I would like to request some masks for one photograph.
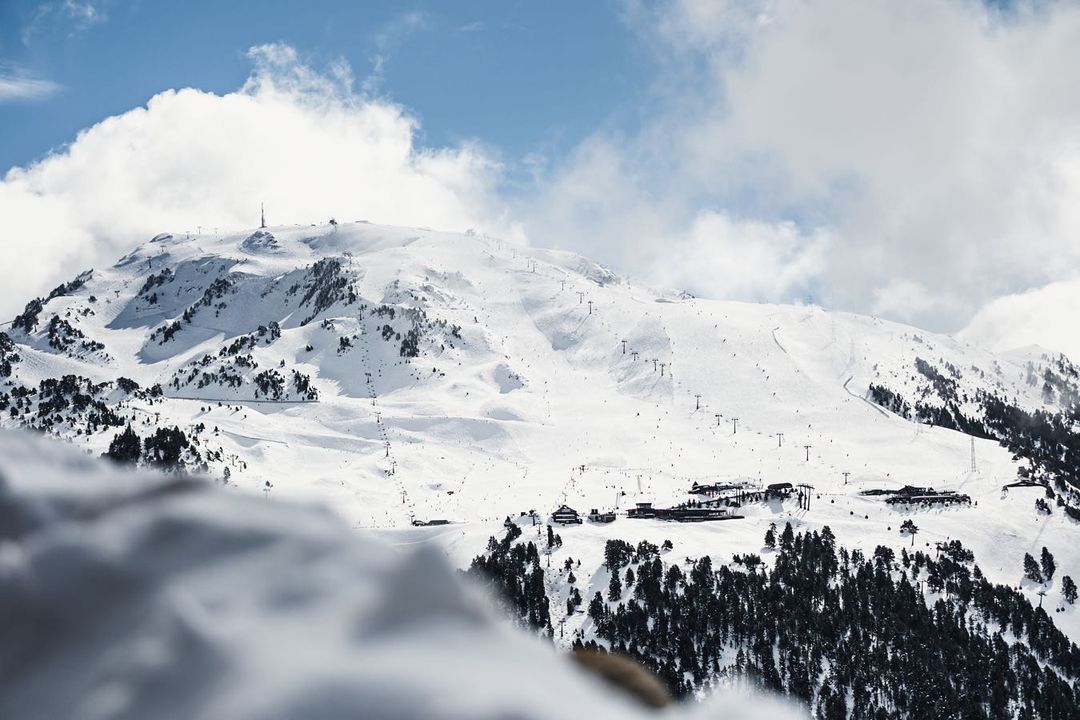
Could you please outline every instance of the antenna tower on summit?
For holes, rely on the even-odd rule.
[[[260,229],[266,229],[265,211],[264,206],[261,202],[260,206],[261,214],[261,222]]]

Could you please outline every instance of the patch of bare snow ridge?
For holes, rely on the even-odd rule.
[[[467,584],[432,547],[405,555],[347,528],[331,511],[225,490],[199,478],[122,470],[52,441],[9,431],[0,440],[0,717],[22,720],[190,719],[475,718],[637,718],[652,714],[586,676],[555,649],[498,619],[478,590]],[[714,696],[700,703],[666,711],[665,717],[790,718],[800,714],[778,701],[745,696]]]

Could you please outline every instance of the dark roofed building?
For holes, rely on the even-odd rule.
[[[559,524],[581,524],[582,520],[577,511],[567,505],[563,504],[557,510],[552,513],[552,521]]]

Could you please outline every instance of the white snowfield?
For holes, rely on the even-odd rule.
[[[914,546],[932,552],[936,541],[960,538],[992,581],[1023,586],[1034,604],[1042,587],[1022,580],[1022,557],[1048,547],[1059,567],[1043,601],[1065,633],[1080,641],[1080,620],[1060,594],[1060,577],[1080,574],[1080,527],[1059,510],[1041,515],[1033,507],[1042,488],[1001,488],[1016,479],[1018,464],[994,441],[974,440],[961,433],[910,422],[867,401],[868,385],[881,383],[913,402],[926,392],[927,380],[915,371],[915,358],[962,372],[961,389],[990,388],[1026,409],[1046,408],[1039,386],[1027,383],[1029,361],[1039,373],[1048,360],[1038,348],[1002,355],[900,324],[818,308],[704,300],[643,287],[575,254],[515,247],[484,237],[358,223],[291,227],[223,236],[160,235],[70,294],[47,301],[36,334],[10,333],[21,348],[14,378],[27,385],[71,372],[104,381],[126,376],[147,387],[160,382],[166,401],[120,400],[120,410],[143,436],[160,425],[207,426],[200,443],[223,452],[209,472],[265,502],[313,499],[335,510],[351,527],[377,533],[402,548],[440,543],[459,566],[480,552],[506,516],[535,509],[544,519],[563,502],[582,512],[685,501],[693,482],[806,483],[814,487],[809,511],[789,501],[745,505],[742,520],[691,525],[632,519],[559,529],[564,543],[550,560],[553,570],[571,556],[590,572],[599,567],[605,539],[674,541],[674,557],[711,556],[723,563],[734,553],[759,552],[769,523],[814,529],[830,525],[841,544],[871,553],[876,545],[910,547],[898,527],[908,517],[920,527]],[[907,485],[971,495],[973,505],[920,510],[896,508],[858,491]],[[202,368],[220,369],[223,349],[273,322],[281,328],[245,347],[258,369],[238,368],[239,384],[200,381]],[[50,347],[42,334],[52,314],[65,317],[104,350],[64,353]],[[255,390],[255,372],[278,369],[288,386],[276,401]],[[307,297],[317,262],[336,257],[341,267],[321,286],[335,291]],[[58,433],[100,454],[116,432],[81,435],[76,427]],[[309,377],[318,399],[304,402],[290,380],[294,371]],[[580,614],[559,628],[565,642],[585,626]],[[401,357],[409,329],[417,329],[417,358]],[[413,528],[413,521],[447,520],[449,525]],[[170,275],[143,292],[149,276]],[[175,322],[175,335],[163,342],[163,329]],[[604,569],[588,581],[607,584]]]
[[[577,669],[563,653],[494,619],[484,598],[453,571],[441,553],[431,547],[404,554],[352,529],[326,510],[226,491],[203,479],[123,471],[50,440],[4,431],[0,441],[0,717],[21,720],[294,720],[451,718],[636,718],[656,716]],[[667,718],[797,718],[801,714],[776,700],[725,694],[666,713]]]

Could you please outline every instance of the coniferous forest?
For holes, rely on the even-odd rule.
[[[1080,649],[1055,627],[1049,615],[1011,588],[986,581],[970,552],[955,540],[933,557],[922,552],[896,554],[880,545],[871,557],[839,546],[831,531],[796,533],[785,527],[769,564],[756,555],[736,556],[730,565],[714,566],[709,556],[681,564],[666,562],[656,545],[608,541],[605,563],[612,578],[620,578],[617,592],[595,592],[587,605],[588,619],[575,643],[632,655],[666,681],[675,694],[685,697],[723,681],[746,682],[796,698],[810,707],[817,719],[897,720],[1038,718],[1042,720],[1076,718],[1080,704]],[[500,543],[492,539],[487,553],[475,559],[469,572],[492,580],[513,614],[548,637],[552,635],[543,568],[535,545],[514,543],[521,531],[513,526]]]

